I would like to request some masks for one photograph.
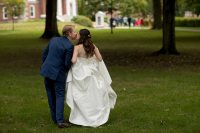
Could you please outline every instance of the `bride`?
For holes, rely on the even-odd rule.
[[[109,117],[111,107],[114,108],[117,96],[111,87],[111,83],[112,81],[105,65],[102,59],[102,57],[97,47],[93,44],[89,30],[83,29],[79,31],[80,36],[78,44],[74,47],[74,51],[73,55],[72,60],[73,65],[68,74],[67,81],[68,86],[66,88],[67,92],[66,97],[66,101],[71,109],[69,120],[72,123],[78,125],[94,127],[97,127],[107,122]]]

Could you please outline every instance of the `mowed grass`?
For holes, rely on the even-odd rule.
[[[44,90],[43,79],[39,74],[42,50],[47,45],[48,40],[39,39],[43,32],[44,21],[38,22],[29,22],[16,24],[16,31],[9,31],[10,24],[0,24],[0,116],[0,132],[5,133],[11,132],[22,133],[36,132],[37,133],[100,133],[143,133],[161,133],[165,132],[180,133],[200,133],[200,126],[199,128],[200,119],[200,34],[195,32],[190,32],[176,31],[176,40],[177,48],[181,55],[177,56],[168,55],[166,56],[153,56],[152,53],[161,48],[162,40],[162,31],[140,30],[134,30],[122,29],[115,30],[112,36],[109,30],[102,30],[90,29],[91,31],[94,43],[98,46],[102,53],[112,78],[113,82],[112,86],[118,96],[115,108],[111,112],[109,120],[106,124],[96,128],[90,128],[78,126],[73,126],[67,129],[59,129],[51,122],[45,89]],[[65,113],[66,120],[69,115],[69,109],[66,104]],[[65,23],[59,23],[59,30],[60,30]],[[79,29],[84,27],[77,26]]]

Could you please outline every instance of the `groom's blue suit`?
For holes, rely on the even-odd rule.
[[[64,121],[64,98],[65,94],[66,78],[69,68],[70,70],[71,64],[71,60],[73,52],[73,46],[67,37],[63,36],[61,37],[55,37],[51,39],[47,47],[44,51],[43,54],[43,59],[42,57],[43,62],[41,67],[40,74],[45,77],[45,85],[47,93],[49,105],[50,106],[51,114],[52,118],[55,123],[63,123]]]

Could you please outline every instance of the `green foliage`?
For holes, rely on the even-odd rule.
[[[146,0],[122,0],[122,2],[120,2],[119,6],[120,4],[120,6],[119,10],[121,11],[123,16],[128,16],[132,14],[142,14],[140,15],[145,16],[147,15],[148,5],[148,1]]]
[[[176,17],[175,22],[175,26],[184,27],[200,27],[200,19],[198,18],[190,18]]]
[[[176,9],[175,7],[176,16],[184,16],[185,11],[188,10],[189,10],[187,5],[186,0],[176,0]]]
[[[78,4],[78,11],[79,15],[86,15],[86,11],[85,7],[86,3],[86,0],[77,0]]]
[[[82,1],[84,0],[77,0],[78,7],[78,11],[79,15],[83,15],[82,10],[83,6],[82,8]]]
[[[83,26],[89,27],[93,27],[92,21],[90,20],[91,19],[85,16],[77,16],[73,18],[72,21]]]
[[[139,14],[143,16],[147,16],[146,15],[151,13],[152,11],[151,7],[152,3],[152,1],[150,0],[101,0],[103,1],[97,0],[79,0],[79,9],[80,13],[85,15],[94,20],[95,13],[99,11],[99,10],[104,11],[112,12],[111,11],[111,6],[113,10],[117,10],[120,11],[122,16],[129,16],[133,14]]]
[[[200,14],[200,0],[186,0],[186,2],[188,6],[188,8],[192,11],[197,14]]]
[[[88,17],[93,21],[95,20],[95,14],[100,10],[104,11],[107,10],[108,6],[107,2],[106,1],[108,0],[99,1],[101,0],[78,0],[79,8],[80,14]]]
[[[191,11],[196,14],[199,15],[200,13],[200,0],[176,0],[176,15],[181,16],[183,16],[185,11]]]
[[[8,11],[11,17],[14,18],[12,17],[17,17],[24,13],[24,11],[25,5],[24,0],[3,0],[3,2],[8,9]]]
[[[4,5],[5,6],[6,6],[9,16],[12,18],[13,23],[12,30],[14,30],[14,28],[15,18],[18,17],[24,13],[25,4],[24,0],[1,0],[0,3],[1,1]]]

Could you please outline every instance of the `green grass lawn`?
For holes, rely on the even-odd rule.
[[[199,133],[200,129],[199,125],[200,121],[200,33],[176,31],[176,40],[177,48],[181,55],[177,56],[167,55],[169,56],[154,56],[151,54],[161,48],[162,40],[162,32],[158,31],[129,29],[114,30],[114,35],[110,34],[109,30],[99,30],[91,29],[93,40],[102,52],[105,61],[107,65],[113,81],[112,87],[116,92],[118,97],[115,109],[111,111],[110,118],[106,124],[97,128],[89,128],[77,126],[73,126],[67,129],[59,129],[51,122],[45,89],[44,90],[43,79],[39,74],[39,70],[41,62],[41,56],[42,50],[47,44],[47,40],[38,39],[43,34],[44,22],[29,22],[16,24],[16,31],[9,31],[10,24],[0,24],[0,116],[0,133],[8,133],[12,132],[21,133],[31,132],[40,133],[109,133],[163,133]],[[66,104],[65,117],[68,118],[70,111]],[[65,23],[59,23],[59,30],[60,30]],[[78,26],[79,29],[84,27]]]

